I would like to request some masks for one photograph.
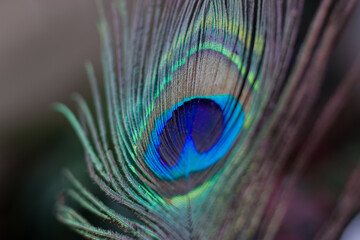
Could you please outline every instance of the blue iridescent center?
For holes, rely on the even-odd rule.
[[[160,143],[158,150],[161,159],[167,166],[172,167],[176,165],[183,152],[186,141],[192,141],[196,151],[199,153],[203,153],[211,149],[212,146],[218,142],[223,132],[223,118],[222,109],[214,100],[197,98],[186,102],[182,105],[172,112],[172,116],[166,123],[159,137]]]
[[[213,96],[200,96],[186,99],[165,112],[160,118],[155,121],[155,127],[151,134],[151,142],[145,155],[145,161],[148,166],[158,177],[171,180],[183,177],[188,177],[190,173],[205,170],[213,165],[223,158],[230,149],[236,139],[241,131],[244,121],[244,113],[241,106],[237,100],[229,95],[217,95]]]

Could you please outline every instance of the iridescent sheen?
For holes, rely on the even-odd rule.
[[[229,95],[218,95],[216,96],[198,96],[186,99],[165,112],[161,117],[156,120],[155,127],[151,135],[151,143],[144,157],[146,163],[151,170],[159,177],[165,179],[175,179],[183,177],[188,177],[190,173],[207,169],[223,158],[230,149],[238,136],[244,124],[245,114],[240,103],[236,99]]]

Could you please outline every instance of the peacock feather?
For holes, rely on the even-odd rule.
[[[92,179],[116,204],[130,210],[132,214],[123,214],[94,196],[68,171],[66,175],[72,184],[72,188],[65,190],[58,204],[58,218],[83,236],[92,239],[272,239],[285,209],[287,198],[311,151],[311,141],[316,144],[311,131],[306,132],[305,128],[322,81],[325,65],[335,41],[351,10],[357,1],[345,0],[336,1],[326,0],[322,2],[305,38],[298,38],[304,0],[158,0],[136,1],[129,5],[130,1],[114,0],[108,5],[98,2],[100,19],[98,23],[102,47],[102,61],[105,97],[103,102],[92,65],[87,62],[86,67],[94,98],[95,114],[91,113],[90,108],[80,95],[74,96],[81,112],[78,119],[65,105],[57,104],[55,108],[66,116],[75,130],[85,150],[88,170]],[[69,198],[91,213],[113,225],[99,227],[94,225],[67,203]],[[285,166],[290,169],[280,188],[278,182]],[[308,145],[303,146],[304,151],[296,151],[303,139],[311,139]]]

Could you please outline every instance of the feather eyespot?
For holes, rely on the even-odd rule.
[[[229,95],[217,95],[215,96],[200,96],[187,99],[175,105],[155,121],[155,126],[151,136],[151,143],[145,156],[145,161],[150,169],[159,177],[168,180],[186,177],[193,172],[198,172],[207,169],[215,164],[225,156],[240,133],[244,123],[245,115],[240,103],[236,99]]]

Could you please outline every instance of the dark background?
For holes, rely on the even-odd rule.
[[[61,171],[65,168],[76,171],[78,177],[88,186],[93,186],[86,178],[86,170],[82,149],[73,131],[65,118],[51,109],[51,103],[62,102],[72,107],[71,94],[78,91],[89,100],[89,88],[83,65],[85,60],[92,60],[99,74],[99,40],[95,24],[97,17],[95,2],[90,0],[0,0],[0,239],[77,239],[81,238],[56,221],[55,208],[56,197],[64,184]],[[301,180],[279,233],[278,239],[310,239],[328,216],[352,168],[360,159],[360,129],[360,89],[356,88],[352,94],[351,100],[341,114],[335,125],[319,148]],[[358,7],[341,37],[331,59],[322,92],[325,98],[332,91],[348,68],[356,55],[360,53],[360,8]],[[304,34],[319,1],[307,0],[305,10],[304,23],[300,32]]]

